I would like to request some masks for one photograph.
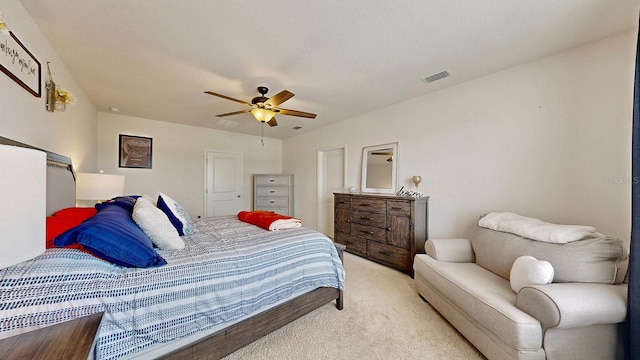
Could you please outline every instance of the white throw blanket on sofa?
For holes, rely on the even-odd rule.
[[[507,232],[534,240],[562,244],[600,235],[594,227],[577,225],[562,225],[547,223],[537,219],[522,216],[508,212],[490,213],[480,219],[478,225],[482,227],[498,231]]]

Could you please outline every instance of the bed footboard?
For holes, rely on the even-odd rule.
[[[165,360],[192,359],[220,359],[312,311],[336,299],[336,307],[341,311],[343,303],[343,291],[335,288],[322,287],[297,297],[285,303],[219,331],[193,345],[175,351],[159,358]]]

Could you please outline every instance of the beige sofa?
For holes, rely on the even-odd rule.
[[[417,254],[414,263],[415,285],[420,295],[438,311],[489,359],[608,359],[621,358],[621,333],[626,313],[627,284],[623,282],[627,269],[627,252],[619,240],[601,236],[563,244],[557,244],[532,240],[509,233],[492,230],[478,226],[471,239],[446,239],[428,240],[425,244],[426,254]],[[512,290],[509,278],[513,262],[523,254],[550,262],[555,273],[552,284],[525,286],[517,293]]]

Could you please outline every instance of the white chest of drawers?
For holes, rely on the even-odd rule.
[[[254,210],[261,210],[272,211],[283,215],[294,216],[294,203],[293,199],[294,179],[294,175],[272,174],[256,174],[253,176],[254,184]]]

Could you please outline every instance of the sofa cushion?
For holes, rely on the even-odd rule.
[[[513,234],[491,230],[477,226],[471,240],[477,264],[490,271],[508,280],[513,263],[520,256],[527,255],[550,262],[554,269],[554,282],[583,282],[606,283],[618,283],[623,280],[627,262],[627,254],[620,240],[607,237],[602,237],[582,240],[564,244],[557,244],[531,240]]]
[[[415,257],[414,266],[416,277],[420,276],[442,292],[470,318],[473,318],[507,344],[516,349],[536,349],[542,347],[542,329],[540,323],[534,318],[515,306],[516,294],[511,290],[509,281],[486,270],[474,263],[455,263],[438,261],[425,254],[419,254]]]

